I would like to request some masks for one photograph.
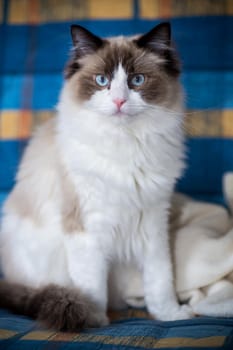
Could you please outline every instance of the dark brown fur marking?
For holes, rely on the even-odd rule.
[[[170,26],[167,22],[162,24],[154,28],[148,33],[136,39],[108,40],[97,41],[96,36],[93,36],[94,45],[90,44],[91,48],[90,54],[84,55],[80,58],[76,52],[66,69],[66,78],[74,78],[77,91],[76,95],[79,100],[84,101],[89,100],[94,93],[102,88],[97,85],[94,78],[98,74],[106,75],[111,80],[116,69],[121,63],[129,78],[129,88],[136,89],[147,102],[157,104],[161,104],[169,97],[171,91],[170,87],[173,85],[175,87],[180,70],[179,63],[174,49],[171,44],[170,33]],[[144,74],[146,78],[145,83],[140,87],[136,88],[130,85],[130,79],[133,74]],[[91,36],[87,36],[89,40],[92,40]]]
[[[180,65],[177,54],[171,41],[171,28],[169,22],[164,22],[155,27],[150,31],[135,41],[136,44],[140,47],[150,51],[164,58],[164,62],[163,66],[169,75],[176,77],[180,74]]]
[[[72,25],[71,28],[71,33],[73,44],[73,51],[71,59],[68,63],[66,68],[65,71],[65,78],[70,78],[80,67],[80,65],[78,61],[79,59],[86,55],[91,54],[98,50],[98,49],[104,45],[104,40],[96,36],[90,32],[86,29],[78,25]]]
[[[36,319],[41,322],[46,326],[55,330],[66,331],[78,331],[87,327],[100,326],[102,319],[99,319],[99,311],[95,304],[85,296],[78,289],[70,289],[53,285],[48,286],[40,289],[35,289],[1,280],[0,283],[0,307],[8,309],[17,314],[25,315]]]
[[[133,89],[139,92],[146,102],[159,104],[167,99],[168,80],[170,80],[170,85],[177,80],[168,74],[163,68],[162,58],[160,59],[161,63],[159,63],[159,57],[152,53],[139,48],[132,42],[128,42],[121,45],[116,42],[106,44],[103,48],[99,50],[90,57],[83,58],[81,68],[74,76],[77,91],[76,95],[80,101],[89,100],[94,93],[102,88],[97,85],[94,78],[98,74],[106,75],[111,80],[115,71],[121,63],[129,78],[129,88]],[[144,74],[146,79],[142,87],[134,87],[130,85],[130,78],[135,74]]]

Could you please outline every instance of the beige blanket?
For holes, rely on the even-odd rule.
[[[195,313],[200,315],[219,316],[233,316],[233,220],[231,215],[233,211],[233,173],[229,173],[224,176],[224,191],[226,200],[229,206],[229,211],[221,206],[195,201],[188,197],[178,194],[174,196],[171,217],[171,237],[172,251],[174,258],[176,290],[180,301],[188,302],[192,307]],[[144,302],[143,297],[143,291],[140,279],[135,276],[131,275],[130,284],[126,293],[126,299],[128,303],[134,306],[142,306]]]

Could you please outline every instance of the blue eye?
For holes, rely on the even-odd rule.
[[[95,80],[98,85],[102,87],[106,87],[109,83],[109,80],[106,76],[102,75],[98,74],[100,75],[96,75]]]
[[[131,84],[135,86],[140,86],[144,83],[145,79],[144,75],[142,74],[138,74],[134,76],[131,80]]]

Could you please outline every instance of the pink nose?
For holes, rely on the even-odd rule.
[[[114,99],[113,101],[116,105],[118,108],[118,109],[122,108],[120,107],[127,101],[124,99]]]

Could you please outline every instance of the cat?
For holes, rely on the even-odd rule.
[[[161,320],[187,319],[193,316],[188,306],[178,304],[173,284],[172,264],[169,250],[168,219],[170,200],[176,181],[181,175],[184,167],[183,102],[183,92],[179,81],[180,63],[172,43],[170,23],[166,22],[158,25],[145,34],[132,37],[116,37],[109,39],[102,39],[79,25],[71,25],[73,47],[71,57],[65,69],[65,80],[58,104],[56,117],[39,128],[32,138],[26,150],[17,174],[16,183],[4,206],[0,239],[2,268],[5,278],[0,283],[0,306],[38,319],[50,327],[60,330],[76,330],[86,327],[108,325],[107,307],[122,307],[122,296],[116,294],[120,289],[113,276],[119,266],[131,266],[143,275],[145,301],[150,315]]]

